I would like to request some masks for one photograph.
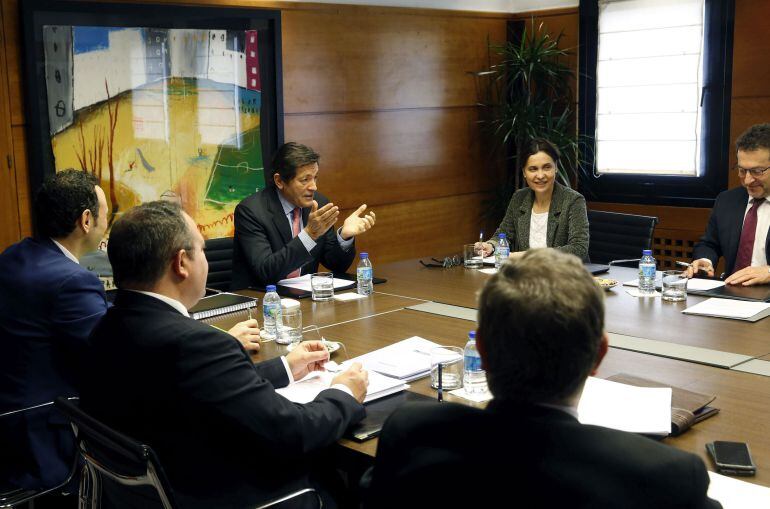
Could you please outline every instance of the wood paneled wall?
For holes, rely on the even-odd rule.
[[[730,170],[736,163],[734,140],[751,125],[770,121],[770,67],[767,63],[767,57],[770,53],[770,39],[761,35],[770,16],[770,3],[766,0],[740,0],[735,3],[735,20],[731,107],[731,152],[730,167],[722,170],[729,173],[728,185],[732,188],[740,185],[738,175]],[[647,206],[592,202],[588,206],[594,209],[650,215],[656,215],[660,221],[656,229],[656,255],[663,259],[683,259],[677,256],[678,250],[670,249],[671,254],[666,254],[666,246],[678,244],[685,247],[703,234],[711,209],[658,206]]]
[[[450,11],[231,0],[199,0],[187,3],[282,9],[284,111],[285,138],[313,146],[321,155],[320,190],[347,211],[365,202],[379,214],[377,227],[359,240],[359,249],[370,250],[374,262],[458,252],[462,243],[477,239],[483,200],[499,180],[499,174],[490,170],[480,142],[477,120],[475,79],[468,72],[482,69],[488,61],[487,40],[504,41],[507,16]],[[1,0],[4,35],[4,50],[8,73],[6,81],[9,90],[7,124],[10,128],[13,152],[16,156],[14,171],[19,217],[16,236],[27,236],[31,231],[27,155],[24,112],[24,90],[20,65],[21,45],[18,9],[20,0]],[[2,239],[6,244],[17,239]]]

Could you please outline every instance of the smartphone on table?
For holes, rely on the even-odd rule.
[[[707,443],[706,448],[713,460],[719,473],[728,475],[751,476],[755,475],[756,471],[756,466],[753,461],[747,444],[741,442],[719,441],[715,441],[712,443]]]

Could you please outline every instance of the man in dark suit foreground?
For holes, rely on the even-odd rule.
[[[770,247],[770,171],[770,123],[753,125],[736,139],[737,161],[736,171],[741,181],[741,186],[723,192],[718,195],[704,234],[694,248],[692,266],[687,270],[690,277],[700,270],[711,276],[715,275],[714,269],[720,257],[725,258],[726,283],[743,285],[770,284],[770,262],[767,251]]]
[[[59,396],[77,396],[79,365],[91,330],[107,309],[104,289],[97,276],[80,265],[78,261],[85,253],[95,250],[107,227],[107,205],[104,193],[95,178],[83,171],[65,170],[48,177],[35,197],[36,238],[27,238],[5,250],[0,256],[0,389],[0,414],[47,403]],[[0,418],[0,492],[12,488],[38,489],[54,487],[64,481],[72,468],[75,451],[71,428],[64,417],[48,405]]]
[[[576,257],[550,248],[528,251],[519,261],[505,263],[486,285],[480,295],[477,344],[494,398],[484,410],[451,403],[415,404],[402,407],[388,419],[381,434],[367,498],[369,507],[482,507],[615,508],[716,508],[720,505],[706,496],[709,480],[701,459],[644,437],[578,422],[575,411],[587,376],[595,372],[607,350],[602,291]]]
[[[81,408],[109,426],[154,448],[169,478],[181,507],[246,507],[315,483],[307,470],[315,455],[339,439],[350,424],[358,421],[366,414],[361,403],[366,393],[367,375],[358,364],[335,378],[332,386],[307,405],[294,404],[274,391],[306,375],[309,371],[322,369],[329,356],[320,341],[302,343],[288,355],[254,365],[242,347],[226,333],[188,317],[187,310],[202,298],[208,269],[203,240],[192,219],[174,203],[152,202],[131,209],[113,225],[108,252],[118,292],[114,305],[96,327],[91,337],[93,354],[81,398]]]
[[[273,159],[274,174],[267,179],[267,188],[246,198],[236,207],[234,215],[235,229],[234,239],[232,289],[273,284],[282,279],[317,272],[319,262],[332,271],[346,272],[355,257],[354,238],[370,229],[374,225],[376,217],[373,211],[361,217],[366,209],[365,203],[346,218],[341,227],[335,231],[333,227],[339,216],[339,208],[317,191],[318,163],[320,156],[310,148],[297,143],[289,142],[280,147]]]

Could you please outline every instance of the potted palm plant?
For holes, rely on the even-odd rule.
[[[490,63],[487,68],[473,73],[477,81],[480,111],[480,121],[487,141],[491,144],[493,159],[498,161],[502,158],[507,162],[505,184],[497,187],[488,207],[487,215],[498,219],[502,216],[512,193],[523,185],[521,174],[518,170],[524,162],[519,160],[525,143],[534,136],[548,139],[560,149],[562,156],[557,178],[563,184],[569,186],[576,180],[579,168],[579,141],[574,117],[572,84],[576,75],[566,62],[570,52],[561,45],[563,33],[553,37],[541,23],[536,27],[533,19],[530,23],[518,22],[519,30],[508,28],[514,36],[502,44],[489,43]]]

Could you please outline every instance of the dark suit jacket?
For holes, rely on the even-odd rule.
[[[375,464],[370,479],[365,507],[517,507],[523,501],[522,507],[627,509],[640,508],[717,508],[722,506],[705,496],[709,482],[705,467],[699,458],[644,437],[595,426],[582,425],[572,416],[559,410],[536,406],[523,406],[493,400],[485,410],[450,403],[408,404],[398,410],[387,420],[380,436]]]
[[[87,381],[81,393],[81,408],[114,429],[151,446],[155,450],[182,507],[254,507],[258,502],[308,485],[307,463],[312,454],[337,441],[349,425],[363,418],[365,410],[354,398],[336,389],[325,390],[311,403],[304,405],[295,404],[276,393],[274,388],[288,385],[287,374],[279,357],[254,365],[239,343],[227,333],[184,316],[167,304],[153,297],[134,292],[118,291],[115,303],[95,329],[91,337],[93,355]]]
[[[554,189],[549,212],[546,239],[547,246],[575,255],[584,260],[588,260],[589,232],[585,198],[581,194],[558,183],[554,183]],[[529,250],[530,223],[534,198],[534,193],[530,188],[526,187],[515,192],[512,197],[505,215],[494,236],[488,241],[496,246],[498,233],[506,233],[511,248],[511,252]]]
[[[309,254],[299,238],[292,238],[291,229],[274,187],[269,187],[246,198],[236,207],[234,215],[235,227],[234,239],[232,289],[241,289],[251,286],[262,286],[273,284],[287,276],[291,272],[301,267],[304,274],[317,272],[320,261],[327,268],[336,272],[346,272],[355,257],[355,244],[348,251],[344,251],[337,240],[335,228],[331,228],[316,240],[316,245]],[[320,208],[330,201],[319,193],[314,194]],[[302,208],[303,223],[307,225],[310,208]]]
[[[744,187],[738,187],[723,192],[718,195],[705,232],[698,243],[694,246],[693,259],[706,258],[710,259],[715,269],[720,256],[725,257],[725,274],[729,276],[734,270],[738,247],[743,225],[744,217],[749,197],[748,193]],[[766,253],[770,254],[770,233],[765,246]]]
[[[0,257],[0,413],[20,409],[51,401],[58,396],[72,396],[78,393],[79,362],[91,331],[107,308],[103,286],[95,275],[66,257],[52,241],[27,238],[5,250]],[[50,487],[62,482],[71,469],[74,454],[74,442],[70,424],[51,406],[0,419],[0,486],[7,480],[11,485],[29,488]]]

